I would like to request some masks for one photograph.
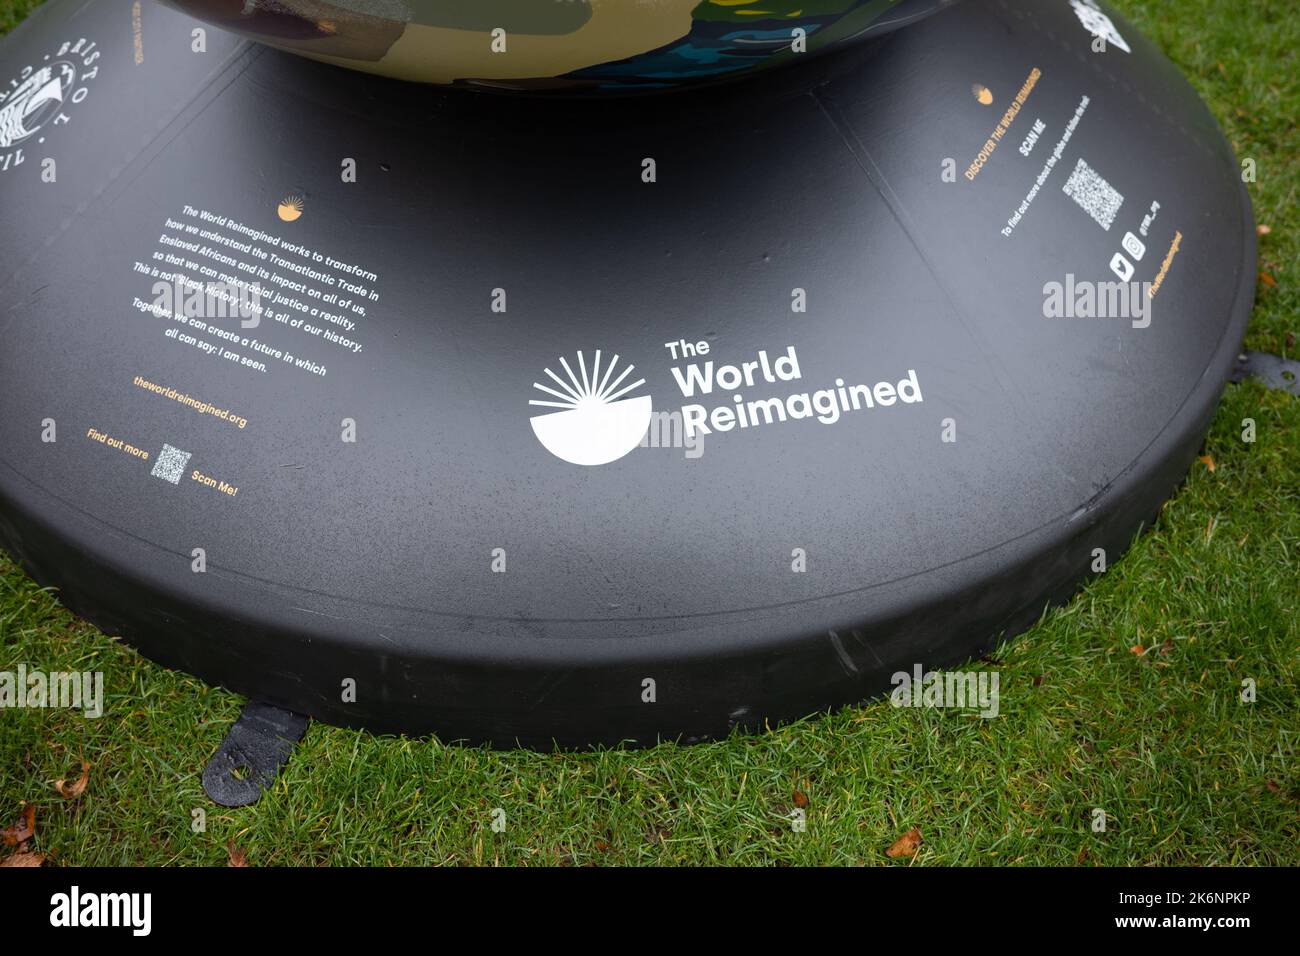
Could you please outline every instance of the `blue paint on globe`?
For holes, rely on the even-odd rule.
[[[775,51],[792,45],[792,28],[734,30],[710,36],[709,29],[730,25],[699,23],[685,41],[619,61],[567,73],[565,78],[602,81],[602,87],[656,88],[675,85],[692,78],[723,75],[750,69],[769,59]],[[799,24],[809,38],[821,27],[821,23],[804,21]],[[673,80],[673,83],[658,83],[657,80]]]

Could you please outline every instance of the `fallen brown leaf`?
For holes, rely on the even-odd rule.
[[[1265,224],[1259,224],[1257,227],[1257,236],[1264,236],[1270,234],[1272,230],[1270,226]]]
[[[1271,779],[1266,782],[1266,786],[1269,791],[1275,793],[1280,793],[1282,789],[1280,785],[1274,780]]]
[[[1275,288],[1277,284],[1276,280],[1269,272],[1260,270],[1259,275],[1259,279],[1262,283],[1270,288]]]
[[[795,807],[802,809],[807,807],[809,804],[809,799],[802,791],[796,790],[793,794],[793,800]]]
[[[1140,644],[1136,644],[1130,648],[1130,652],[1136,655],[1140,656],[1144,654],[1144,647]]]
[[[1205,466],[1210,473],[1214,473],[1216,469],[1216,463],[1212,456],[1208,455],[1198,456],[1198,461],[1205,465]]]
[[[62,797],[68,800],[75,800],[85,791],[88,781],[90,764],[82,759],[82,774],[78,780],[70,784],[65,780],[61,779],[56,782],[56,788]]]
[[[910,857],[914,855],[922,842],[921,832],[918,827],[914,827],[903,835],[891,846],[886,851],[886,855],[891,858]]]
[[[0,831],[0,841],[9,846],[15,846],[25,842],[33,837],[35,832],[35,805],[28,805],[17,823]]]
[[[1081,847],[1076,859],[1078,864],[1083,864],[1089,857],[1087,846]]]
[[[1165,656],[1175,648],[1175,642],[1171,639],[1166,639],[1160,647],[1159,652],[1162,656]]]
[[[248,867],[246,852],[242,849],[236,847],[232,841],[228,846],[228,866],[244,868]]]
[[[45,858],[43,854],[21,850],[0,861],[0,868],[9,867],[19,868],[24,867],[41,867]]]

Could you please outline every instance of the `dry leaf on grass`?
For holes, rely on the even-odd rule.
[[[1264,236],[1270,234],[1272,230],[1270,226],[1265,224],[1259,224],[1256,231],[1258,236]]]
[[[1266,286],[1270,288],[1275,288],[1277,284],[1276,280],[1268,271],[1259,271],[1259,280]]]
[[[921,832],[918,827],[914,827],[903,835],[890,847],[886,851],[886,855],[891,858],[910,857],[914,855],[922,842]]]
[[[232,841],[228,846],[228,866],[246,868],[248,865],[246,852],[242,849],[236,847]]]
[[[45,858],[43,854],[26,851],[19,851],[0,861],[0,868],[11,867],[38,867],[42,866]]]
[[[809,804],[809,799],[802,791],[796,790],[793,795],[793,800],[795,807],[802,809],[806,808]]]
[[[1210,473],[1214,473],[1216,469],[1216,463],[1212,456],[1208,455],[1198,456],[1198,461],[1205,465],[1205,466]]]
[[[0,831],[0,841],[9,846],[15,846],[25,842],[33,837],[35,832],[35,805],[28,805],[17,823]]]
[[[82,760],[82,773],[79,779],[72,784],[63,779],[56,781],[56,788],[62,797],[68,800],[74,800],[81,796],[87,787],[90,766],[88,762]]]
[[[1144,649],[1141,644],[1137,644],[1130,647],[1130,652],[1136,655],[1140,656],[1144,654]]]

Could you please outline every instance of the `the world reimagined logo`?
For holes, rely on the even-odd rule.
[[[725,365],[707,357],[712,346],[707,342],[689,343],[683,340],[665,344],[673,360],[695,359],[669,370],[685,402],[679,409],[687,438],[805,420],[833,426],[847,413],[923,402],[918,372],[909,368],[902,379],[850,384],[836,377],[832,387],[753,398],[753,389],[801,381],[803,373],[793,344],[774,356],[760,349],[752,360]],[[640,445],[652,420],[653,406],[651,396],[635,394],[646,382],[633,374],[635,366],[628,364],[619,369],[620,355],[604,358],[598,349],[589,360],[585,352],[578,352],[571,363],[565,356],[557,359],[561,371],[545,368],[546,382],[534,382],[533,388],[541,395],[528,402],[533,407],[556,409],[530,418],[534,435],[554,456],[573,464],[591,466],[615,462]],[[714,395],[725,400],[712,404],[703,400]]]
[[[548,367],[544,370],[549,383],[535,382],[533,387],[545,397],[529,400],[532,406],[559,410],[534,416],[530,421],[536,438],[554,455],[569,463],[588,466],[605,464],[623,457],[640,443],[650,423],[652,410],[651,397],[631,395],[644,384],[644,379],[631,379],[636,366],[627,364],[615,375],[621,358],[616,354],[606,360],[602,371],[602,352],[596,349],[589,369],[585,354],[579,351],[575,359],[576,372],[564,356],[558,359],[563,375]]]

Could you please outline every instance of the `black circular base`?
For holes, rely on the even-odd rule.
[[[325,721],[468,740],[537,746],[708,738],[860,700],[888,688],[894,672],[957,664],[1022,629],[1123,549],[1181,480],[1202,439],[1244,330],[1254,285],[1253,222],[1234,157],[1209,114],[1170,64],[1126,23],[1079,0],[968,2],[849,53],[754,84],[633,101],[571,103],[437,92],[309,63],[208,30],[206,53],[192,52],[192,21],[169,10],[54,0],[0,47],[0,86],[16,104],[0,156],[0,543],[73,609],[163,663]],[[259,321],[188,314],[175,274],[197,281],[260,281]]]

